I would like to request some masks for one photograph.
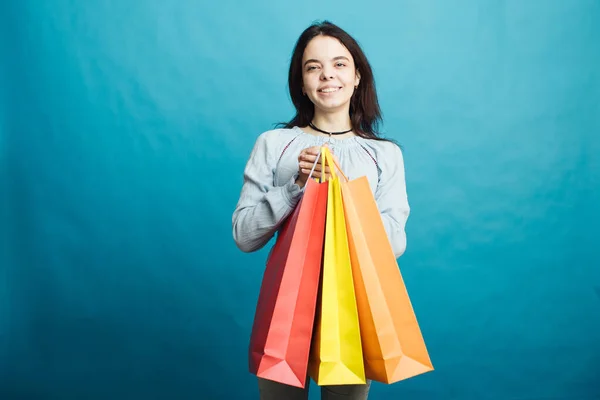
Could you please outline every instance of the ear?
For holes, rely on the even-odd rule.
[[[358,86],[360,81],[361,75],[360,76],[360,72],[357,68],[356,72],[355,85],[356,86]]]

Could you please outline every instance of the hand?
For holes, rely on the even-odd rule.
[[[299,175],[296,181],[296,184],[303,188],[308,179],[308,177],[319,154],[322,146],[315,146],[313,147],[307,148],[301,151],[298,158],[299,164]],[[319,156],[319,160],[312,174],[312,178],[320,179],[322,174],[322,160]],[[331,175],[329,165],[326,165],[325,170],[324,180],[328,180]],[[337,163],[337,158],[332,154],[336,161]],[[327,143],[323,146],[327,147]]]

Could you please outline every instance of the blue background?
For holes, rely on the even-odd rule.
[[[384,1],[281,2],[261,1],[114,1],[20,0],[0,5],[0,138],[1,162],[0,399],[257,399],[255,380],[247,371],[247,343],[267,249],[254,254],[241,254],[231,238],[231,217],[241,185],[243,168],[257,135],[293,115],[286,89],[287,66],[295,39],[315,19],[330,18],[359,39],[374,68],[386,122],[384,131],[404,145],[408,191],[412,212],[407,228],[409,248],[399,262],[436,370],[391,386],[374,383],[371,399],[600,399],[600,2],[592,0]]]

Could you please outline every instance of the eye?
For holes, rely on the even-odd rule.
[[[309,65],[311,66],[308,66],[306,70],[309,71],[311,71],[317,69],[317,66],[313,65]]]
[[[342,62],[339,62],[335,65],[338,67],[343,67],[346,65]]]

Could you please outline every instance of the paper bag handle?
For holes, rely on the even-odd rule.
[[[332,155],[330,151],[327,147],[323,146],[321,149],[321,153],[323,153],[322,164],[322,171],[325,172],[325,161],[329,165],[331,172],[332,177],[336,179],[337,175],[335,171],[336,167],[340,174],[347,183],[348,179],[337,162]],[[323,182],[323,173],[321,177],[321,182]]]

